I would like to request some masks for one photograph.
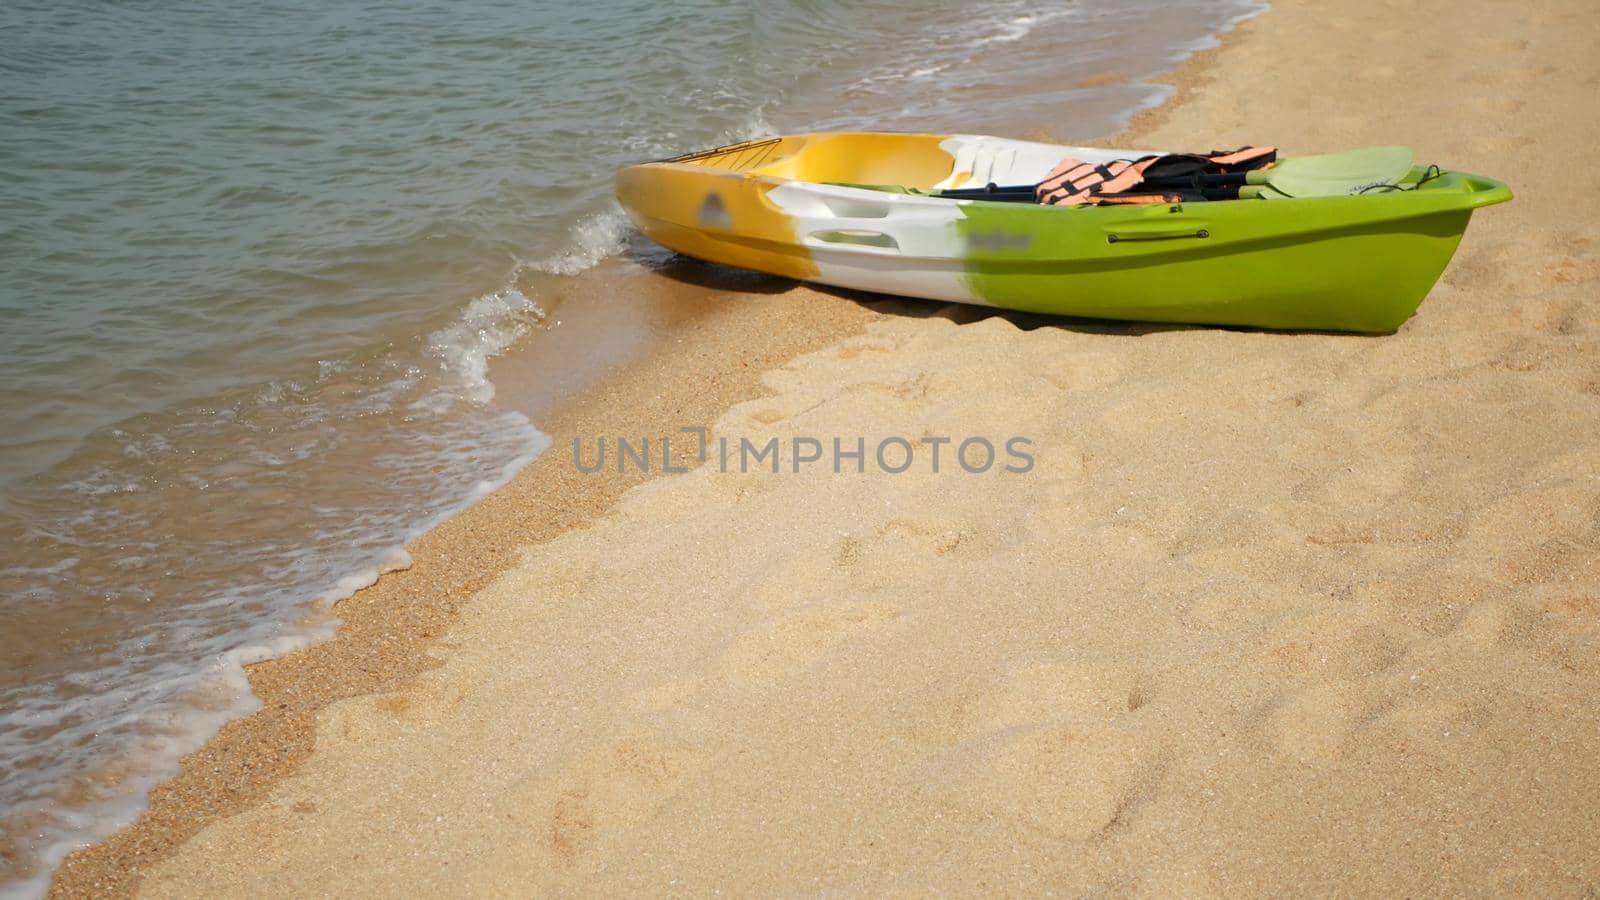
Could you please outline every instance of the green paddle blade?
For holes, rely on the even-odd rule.
[[[1261,192],[1262,198],[1339,196],[1357,194],[1379,186],[1396,184],[1410,172],[1414,162],[1414,153],[1408,146],[1383,146],[1323,155],[1284,158],[1270,169],[1247,172],[1247,183],[1272,188]]]

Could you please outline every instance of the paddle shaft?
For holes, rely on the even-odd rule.
[[[1259,195],[1254,186],[1245,185],[1202,188],[1198,191],[1193,190],[1191,184],[1172,190],[1182,201],[1205,200],[1211,201],[1220,200],[1252,199]],[[939,193],[940,197],[950,199],[983,200],[991,202],[1038,203],[1031,185],[1025,190],[1009,188],[1002,188],[997,186],[995,190],[973,189],[956,194],[948,191]]]
[[[1267,184],[1271,170],[1254,170],[1250,172],[1217,174],[1202,174],[1194,176],[1146,179],[1140,185],[1158,189],[1190,189],[1198,187],[1202,192],[1208,189],[1241,187],[1250,184]],[[982,188],[944,189],[938,195],[945,198],[1006,200],[1011,199],[1011,195],[1024,195],[1031,200],[1035,194],[1036,186],[1031,184],[1000,186],[992,183]],[[1253,174],[1257,175],[1256,179],[1249,178]]]

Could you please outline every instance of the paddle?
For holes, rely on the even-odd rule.
[[[1271,189],[1256,192],[1262,199],[1339,196],[1354,194],[1383,185],[1393,185],[1409,174],[1414,162],[1413,150],[1403,146],[1383,146],[1323,155],[1285,158],[1271,168],[1231,174],[1198,176],[1198,188],[1260,186]],[[1156,189],[1197,186],[1194,178],[1147,179],[1143,184]]]
[[[1206,199],[1322,197],[1355,194],[1380,185],[1393,185],[1408,174],[1414,162],[1412,149],[1401,146],[1384,146],[1327,154],[1281,159],[1273,167],[1239,173],[1146,179],[1139,188],[1197,191]],[[990,184],[981,188],[949,189],[938,192],[938,196],[957,199],[977,199],[1004,202],[1034,202],[1034,185],[1001,186]]]

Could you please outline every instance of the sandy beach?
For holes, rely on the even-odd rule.
[[[1594,9],[1574,0],[1529,3],[1510,16],[1492,5],[1353,0],[1338,9],[1284,0],[1175,73],[1176,97],[1106,143],[1191,148],[1273,142],[1289,154],[1406,142],[1426,161],[1507,179],[1518,199],[1477,215],[1454,262],[1414,319],[1392,336],[1368,337],[1068,322],[794,289],[753,292],[690,266],[648,288],[604,272],[593,282],[698,297],[661,344],[540,416],[555,445],[505,487],[416,542],[413,565],[342,603],[338,638],[250,670],[263,712],[229,725],[158,791],[140,824],[67,860],[53,895],[668,893],[1457,894],[1585,895],[1600,890],[1600,765],[1600,364],[1596,363],[1594,215],[1570,181],[1596,159]],[[984,437],[1003,450],[981,474],[919,456],[903,474],[831,470],[726,472],[714,459],[683,474],[581,473],[572,442],[673,437],[677,463],[694,463],[679,429],[699,425],[735,440],[950,438]],[[1004,445],[1021,437],[1032,465],[1008,472]]]

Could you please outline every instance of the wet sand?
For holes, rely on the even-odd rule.
[[[1348,3],[1336,19],[1296,0],[1246,24],[1178,74],[1179,95],[1114,142],[1193,148],[1272,141],[1291,154],[1398,141],[1445,165],[1508,178],[1519,199],[1477,215],[1455,262],[1413,321],[1382,338],[1050,322],[914,304],[865,304],[816,290],[710,295],[707,313],[680,316],[669,340],[541,419],[556,445],[508,486],[417,542],[414,567],[343,603],[339,638],[250,672],[266,710],[227,728],[160,791],[140,825],[68,861],[57,894],[333,892],[1026,892],[1179,894],[1593,892],[1600,884],[1592,837],[1600,828],[1600,655],[1600,381],[1593,310],[1600,271],[1586,198],[1551,173],[1585,171],[1598,143],[1588,99],[1600,77],[1594,12],[1580,2],[1535,2],[1508,18],[1487,5]],[[1028,436],[1036,463],[1029,473],[931,471],[924,460],[902,475],[723,473],[710,466],[669,478],[582,476],[571,465],[571,436],[666,434],[700,420],[733,437]],[[660,291],[704,293],[706,287],[661,277]]]
[[[335,639],[249,668],[250,684],[265,708],[229,724],[199,751],[185,758],[181,774],[152,791],[149,810],[136,825],[68,858],[52,883],[52,896],[123,896],[136,890],[145,872],[205,826],[265,801],[274,785],[298,769],[314,748],[319,713],[341,700],[400,689],[437,664],[443,637],[475,594],[518,561],[521,548],[593,522],[629,488],[660,473],[578,473],[570,463],[573,436],[630,435],[651,424],[711,423],[730,401],[763,394],[760,374],[796,355],[857,332],[876,315],[873,305],[801,288],[772,294],[788,284],[762,279],[760,292],[749,292],[751,277],[684,261],[665,276],[616,261],[571,280],[552,315],[566,330],[538,337],[496,362],[495,379],[510,402],[534,415],[554,444],[510,483],[422,537],[409,548],[414,564],[337,604],[341,625]],[[628,309],[652,323],[647,334],[617,334],[614,307]],[[567,335],[607,332],[607,346],[575,354]],[[559,401],[548,388],[558,371],[572,396]],[[674,465],[687,464],[683,448]]]

